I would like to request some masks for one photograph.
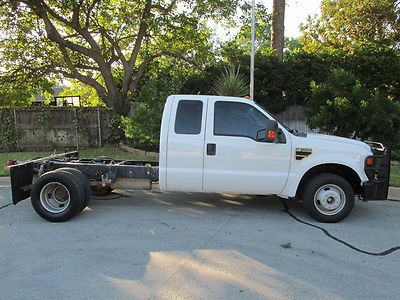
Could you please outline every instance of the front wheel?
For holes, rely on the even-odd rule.
[[[349,215],[354,205],[355,196],[352,187],[347,180],[342,177],[335,174],[326,173],[324,174],[317,175],[308,182],[303,192],[303,204],[307,212],[317,221],[329,223],[339,222]]]

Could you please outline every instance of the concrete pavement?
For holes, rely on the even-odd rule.
[[[388,198],[392,200],[396,200],[400,201],[400,188],[396,187],[389,187],[389,194]]]
[[[227,194],[214,194],[117,191],[118,193],[92,200],[91,205],[77,217],[66,223],[48,223],[35,214],[28,200],[14,206],[9,206],[0,210],[0,290],[2,299],[114,299],[118,298],[141,299],[311,299],[398,299],[400,292],[400,250],[384,256],[367,255],[354,250],[325,235],[321,230],[299,222],[283,211],[282,201],[274,197],[235,196]],[[322,227],[334,236],[362,250],[380,252],[400,245],[400,202],[392,201],[363,203],[357,200],[353,213],[343,222],[336,224],[322,224],[312,221],[302,210],[298,203],[288,201],[289,209],[297,218]],[[12,201],[7,181],[3,178],[0,182],[0,208]]]

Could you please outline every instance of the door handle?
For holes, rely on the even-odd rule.
[[[207,144],[207,155],[210,155],[215,156],[216,154],[216,144],[212,143],[208,143],[210,144]]]

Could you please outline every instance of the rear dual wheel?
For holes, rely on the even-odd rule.
[[[70,173],[80,180],[79,181],[83,186],[85,195],[85,199],[82,204],[80,211],[87,207],[91,199],[92,193],[91,185],[90,184],[89,180],[86,175],[85,175],[80,171],[76,169],[67,167],[57,169],[56,172],[65,172]]]
[[[56,222],[62,222],[68,220],[82,211],[90,201],[90,186],[87,177],[78,170],[69,168],[63,168],[49,172],[39,177],[33,185],[31,193],[31,202],[33,207],[37,214],[47,221]]]

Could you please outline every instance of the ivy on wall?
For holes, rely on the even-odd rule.
[[[13,110],[7,109],[1,109],[0,112],[0,151],[5,152],[17,151],[17,142],[20,136],[20,131],[18,127],[15,123],[14,115]]]
[[[52,120],[52,116],[51,111],[43,109],[38,112],[37,119],[36,119],[39,126],[43,129],[51,129],[49,125],[51,124]]]
[[[80,144],[79,139],[86,139],[84,144],[93,146],[93,141],[96,143],[97,134],[93,140],[93,132],[92,128],[97,128],[98,123],[97,118],[97,108],[96,111],[96,121],[94,121],[93,110],[85,108],[67,108],[70,127],[68,125],[59,127],[58,116],[59,109],[55,108],[37,107],[31,107],[27,108],[17,108],[14,114],[14,108],[8,108],[0,109],[0,152],[5,152],[20,151],[27,146],[24,131],[35,130],[37,138],[33,146],[39,149],[55,149],[60,147],[64,148],[67,140],[78,146]],[[101,126],[105,132],[109,132],[108,127],[109,121],[107,116]],[[31,112],[31,116],[24,114],[23,120],[19,120],[20,116],[19,113],[24,112]],[[111,112],[103,109],[101,115],[109,116]],[[101,138],[107,141],[107,134]],[[14,116],[17,115],[17,123]],[[19,124],[19,121],[26,122]],[[91,113],[91,118],[87,114]],[[27,115],[30,118],[26,119]],[[65,111],[67,109],[61,108]]]

